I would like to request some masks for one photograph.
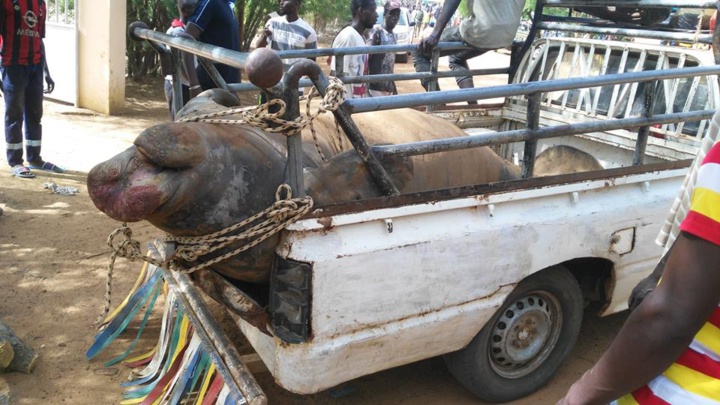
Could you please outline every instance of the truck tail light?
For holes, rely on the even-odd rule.
[[[269,311],[274,335],[287,343],[301,343],[307,341],[310,335],[310,288],[312,267],[308,264],[285,259],[277,257],[273,273],[271,277]]]

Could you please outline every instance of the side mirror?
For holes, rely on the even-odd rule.
[[[411,27],[416,25],[415,21],[410,21],[409,24],[410,28]]]

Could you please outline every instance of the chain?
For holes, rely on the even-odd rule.
[[[142,254],[139,241],[132,238],[132,230],[124,223],[109,235],[107,242],[113,253],[108,267],[105,298],[105,308],[95,324],[100,325],[111,309],[112,281],[116,257],[123,257],[131,261],[142,260],[157,266],[188,274],[208,267],[225,260],[250,249],[274,235],[301,218],[310,211],[313,205],[312,197],[292,197],[292,191],[289,185],[283,184],[278,187],[275,197],[276,201],[269,207],[232,226],[211,234],[195,237],[181,237],[167,236],[161,242],[174,242],[177,246],[174,255],[166,261],[162,262]],[[195,262],[202,256],[209,254],[238,241],[246,241],[237,248],[206,262],[201,263],[186,269],[181,269],[177,263],[177,259],[189,262]],[[254,223],[256,224],[234,235],[231,234]],[[115,246],[115,238],[119,236],[124,238]]]

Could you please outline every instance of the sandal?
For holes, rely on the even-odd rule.
[[[30,169],[40,170],[57,173],[62,173],[65,171],[62,168],[49,162],[36,163],[30,162],[28,165]]]
[[[26,178],[30,179],[36,177],[34,173],[32,173],[30,169],[24,166],[20,165],[16,165],[12,167],[11,172],[13,176],[20,178]]]

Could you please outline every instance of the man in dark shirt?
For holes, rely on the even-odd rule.
[[[186,33],[198,40],[205,43],[236,51],[240,50],[239,28],[227,0],[178,0],[178,6],[186,26]],[[187,69],[190,83],[190,94],[193,98],[202,91],[217,87],[205,69],[199,65],[195,70],[196,74],[192,73],[193,69]],[[214,64],[220,74],[227,83],[238,83],[240,78],[238,69],[226,65]]]
[[[2,89],[5,99],[5,132],[7,160],[13,175],[20,178],[32,178],[36,176],[29,169],[35,169],[56,172],[63,172],[61,168],[42,159],[40,154],[41,148],[42,130],[41,121],[43,113],[43,81],[45,66],[45,56],[43,40],[45,33],[46,6],[44,0],[3,0],[0,4],[0,34],[3,40],[2,47]],[[22,134],[23,124],[25,125],[25,148],[29,167],[23,166],[23,138]],[[54,85],[48,74],[47,79],[50,90]]]

